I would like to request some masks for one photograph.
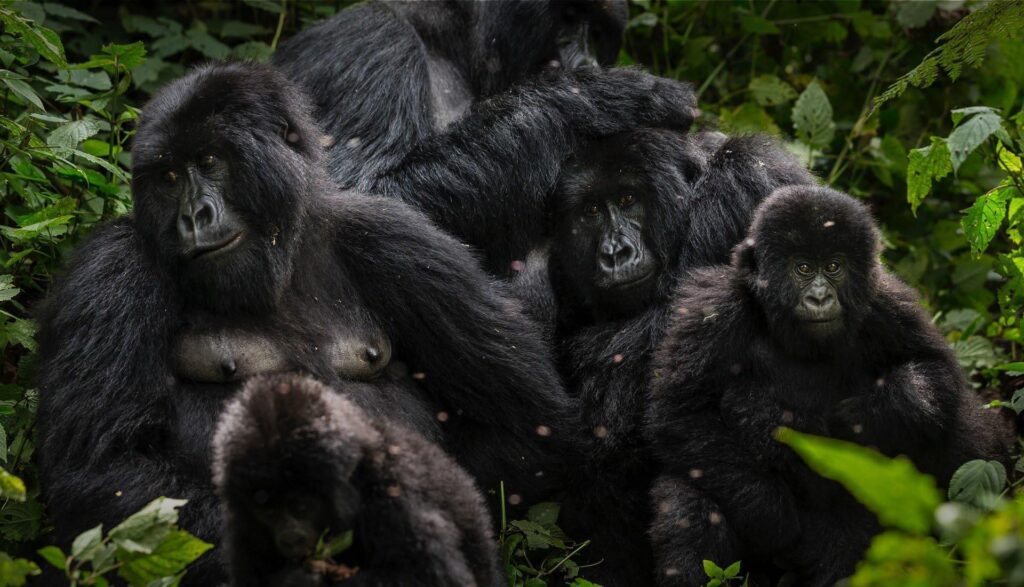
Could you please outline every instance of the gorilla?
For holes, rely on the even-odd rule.
[[[697,111],[693,86],[627,69],[604,70],[575,66],[590,62],[583,56],[593,51],[602,63],[611,63],[617,52],[628,13],[623,0],[556,0],[485,2],[451,0],[444,2],[369,2],[342,11],[339,15],[288,40],[275,55],[272,62],[308,90],[316,100],[318,119],[329,136],[328,169],[340,185],[400,199],[422,210],[444,230],[483,253],[485,268],[492,274],[506,278],[540,240],[551,193],[566,156],[587,140],[648,127],[688,129]]]
[[[754,207],[777,187],[790,184],[813,184],[814,178],[780,146],[765,136],[727,137],[716,131],[686,134],[668,130],[642,129],[591,142],[567,161],[555,193],[548,229],[551,239],[546,268],[541,250],[527,258],[525,269],[511,284],[536,318],[548,322],[559,353],[559,365],[570,392],[578,397],[590,473],[570,495],[562,512],[569,534],[589,537],[594,542],[582,555],[607,561],[592,570],[587,577],[604,584],[650,583],[651,556],[647,538],[652,463],[640,431],[652,355],[664,332],[672,292],[680,278],[693,268],[727,261],[731,248],[744,237]]]
[[[851,573],[878,528],[877,520],[838,484],[817,476],[789,449],[771,438],[779,425],[871,446],[888,455],[906,454],[921,469],[945,484],[961,463],[976,458],[1005,460],[1008,455],[997,414],[982,410],[980,401],[970,389],[951,350],[910,289],[880,266],[880,236],[866,207],[846,195],[824,187],[792,186],[778,190],[758,208],[748,238],[736,247],[731,265],[695,270],[682,285],[673,304],[671,326],[657,352],[644,428],[662,472],[653,494],[656,512],[652,532],[661,585],[704,584],[703,558],[725,563],[741,559],[750,567],[774,559],[797,574],[799,585],[831,585]]]
[[[399,164],[417,143],[463,117],[474,102],[499,93],[541,71],[611,63],[616,59],[629,12],[625,0],[552,0],[485,2],[470,0],[448,0],[436,2],[372,1],[353,6],[284,42],[271,61],[307,90],[314,100],[318,120],[337,146],[329,153],[327,164],[333,176],[345,185],[355,185],[361,178],[374,176]]]
[[[354,403],[310,378],[287,374],[255,377],[225,408],[212,439],[214,481],[222,501],[226,528],[224,546],[231,584],[241,586],[311,586],[334,582],[356,585],[474,585],[489,587],[498,584],[497,553],[489,517],[480,494],[467,474],[439,448],[416,433],[386,419],[372,419]],[[310,560],[323,536],[338,536],[351,531],[352,545],[335,558],[323,562]]]
[[[200,67],[158,93],[146,106],[133,146],[133,214],[100,227],[78,248],[40,314],[39,441],[41,476],[59,544],[97,523],[114,524],[160,494],[189,499],[181,515],[182,526],[205,540],[217,540],[221,521],[210,476],[209,442],[222,403],[238,389],[240,379],[267,372],[301,371],[344,391],[373,418],[386,414],[443,445],[487,489],[502,481],[528,503],[558,485],[572,454],[567,423],[574,410],[536,327],[482,270],[473,254],[417,211],[397,200],[339,191],[324,173],[318,135],[300,90],[270,67],[241,64],[216,64]],[[224,571],[207,556],[188,575],[196,584],[216,584]]]

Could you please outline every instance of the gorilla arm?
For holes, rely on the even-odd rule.
[[[466,247],[436,228],[425,216],[403,203],[390,199],[349,194],[329,200],[329,215],[336,228],[336,250],[373,311],[385,320],[384,326],[395,345],[395,356],[408,362],[422,384],[448,411],[444,426],[452,450],[488,491],[504,480],[513,494],[541,488],[564,471],[565,451],[570,449],[572,406],[552,363],[552,356],[534,322],[518,310],[518,303],[504,296],[480,268],[477,260]]]
[[[102,522],[109,528],[160,495],[189,499],[181,514],[181,526],[209,541],[219,535],[219,512],[205,460],[194,460],[192,450],[206,450],[201,420],[217,416],[219,398],[171,392],[168,343],[174,323],[175,303],[168,294],[169,287],[145,257],[128,217],[99,228],[78,250],[62,278],[58,281],[40,317],[40,366],[39,447],[42,479],[58,541],[66,546],[76,534]],[[215,582],[219,577],[214,557],[206,557],[188,574]],[[176,413],[193,419],[178,429]]]
[[[400,164],[359,186],[366,191],[399,197],[426,212],[438,225],[471,244],[487,251],[490,268],[505,271],[510,260],[522,259],[545,225],[546,195],[554,185],[564,159],[585,139],[606,136],[645,126],[659,126],[688,129],[696,111],[696,99],[689,84],[662,79],[630,69],[609,70],[584,70],[550,75],[474,105],[470,113],[443,134],[432,136],[419,144]]]
[[[686,480],[709,495],[725,512],[727,520],[744,539],[761,552],[774,552],[793,542],[800,532],[794,497],[775,467],[779,463],[770,449],[775,445],[769,435],[779,421],[776,406],[749,405],[743,408],[744,422],[726,426],[723,410],[732,415],[741,407],[728,404],[724,397],[744,397],[755,404],[763,389],[742,389],[749,379],[731,374],[728,356],[736,354],[730,350],[745,348],[756,335],[751,326],[758,320],[739,293],[728,268],[724,266],[697,270],[683,286],[673,308],[673,319],[656,358],[646,418],[646,435],[666,475]],[[739,425],[765,435],[764,442],[746,443],[735,433]]]

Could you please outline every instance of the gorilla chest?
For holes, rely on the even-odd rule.
[[[343,379],[364,381],[374,379],[387,367],[391,357],[391,342],[379,326],[367,317],[309,316],[309,322],[284,319],[232,320],[205,314],[197,314],[190,317],[176,335],[173,346],[173,363],[175,375],[186,381],[205,383],[227,383],[241,381],[259,374],[301,370],[323,377],[334,376]]]

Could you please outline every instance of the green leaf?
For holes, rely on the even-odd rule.
[[[0,275],[0,302],[8,301],[12,299],[20,292],[19,288],[13,285],[13,276],[8,274]]]
[[[3,23],[6,32],[13,34],[26,42],[46,60],[61,68],[67,67],[67,63],[63,46],[57,33],[22,17],[9,8],[0,8],[0,23]]]
[[[0,496],[9,499],[20,502],[24,502],[26,497],[26,489],[23,481],[18,477],[10,473],[4,469],[0,468]]]
[[[1004,186],[995,189],[979,197],[967,211],[962,220],[962,228],[974,254],[978,255],[985,251],[1002,224],[1006,215],[1008,201],[1013,193],[1013,188],[1009,186]]]
[[[31,86],[23,81],[15,79],[3,79],[3,83],[13,92],[35,106],[40,110],[45,110],[43,103]]]
[[[963,584],[958,577],[951,558],[941,546],[930,536],[912,536],[901,532],[889,531],[875,537],[862,562],[857,565],[856,572],[850,579],[851,587],[957,587]]]
[[[282,4],[274,2],[271,0],[243,0],[245,4],[261,10],[277,14],[284,12]]]
[[[827,478],[837,481],[849,490],[852,495],[877,515],[883,526],[901,529],[918,534],[927,533],[931,527],[935,508],[941,503],[941,496],[932,478],[917,471],[909,460],[902,457],[890,459],[873,450],[853,443],[805,434],[786,428],[778,428],[775,438],[789,446],[803,458],[810,468]]]
[[[722,578],[723,574],[723,571],[717,564],[710,560],[703,560],[703,568],[706,575],[710,578]]]
[[[254,36],[269,33],[268,29],[262,26],[254,24],[237,21],[229,21],[223,25],[220,31],[221,38],[235,38],[250,39]]]
[[[1012,174],[1021,174],[1022,170],[1022,163],[1020,158],[1018,155],[1006,148],[1002,142],[998,143],[996,148],[998,160],[1003,169]]]
[[[62,571],[66,569],[67,557],[59,547],[50,545],[42,548],[37,551],[40,556],[52,566]]]
[[[12,587],[21,587],[27,583],[27,577],[39,575],[41,572],[38,566],[33,562],[20,558],[16,559],[4,552],[0,552],[0,585]]]
[[[911,150],[908,157],[907,178],[907,200],[915,214],[919,206],[930,192],[933,181],[940,180],[952,171],[950,156],[945,140],[937,137],[931,137],[931,146]]]
[[[787,83],[776,76],[772,75],[761,75],[751,79],[748,88],[758,103],[764,106],[777,106],[788,102],[797,97],[796,91]]]
[[[999,495],[1003,490],[1007,480],[1007,473],[1004,466],[996,461],[978,460],[969,461],[960,466],[951,478],[948,493],[949,498],[954,501],[980,506],[984,505],[982,500],[995,495]]]
[[[321,554],[321,558],[331,558],[347,550],[352,546],[354,539],[354,534],[352,530],[349,530],[328,540],[322,547]]]
[[[835,126],[832,118],[833,114],[832,108],[827,96],[819,84],[815,81],[810,83],[797,100],[792,111],[793,124],[798,138],[810,147],[823,149],[828,146],[834,136]]]
[[[546,526],[556,524],[560,509],[560,504],[552,502],[542,502],[530,507],[527,514],[527,519],[533,522]]]
[[[47,140],[47,144],[53,147],[60,147],[70,149],[74,149],[81,142],[93,136],[99,132],[100,128],[96,122],[90,119],[81,119],[83,120],[72,121],[57,128],[48,135]]]
[[[948,146],[954,171],[958,170],[960,166],[972,152],[993,134],[1002,131],[1002,117],[990,110],[985,112],[980,112],[972,116],[965,122],[954,129],[947,139]]]
[[[90,561],[103,545],[102,542],[102,523],[84,532],[77,536],[72,545],[71,552],[71,556],[80,560]]]
[[[781,131],[772,117],[759,104],[752,102],[745,102],[731,111],[723,108],[720,112],[720,125],[726,132],[741,133],[765,133],[775,135],[780,135]]]
[[[197,538],[184,530],[177,529],[168,533],[148,554],[123,556],[119,553],[118,558],[124,564],[117,573],[134,586],[143,586],[166,577],[176,577],[185,570],[188,565],[214,546]]]
[[[738,576],[740,572],[741,568],[741,561],[736,561],[730,565],[724,570],[724,574],[726,578],[733,578]]]
[[[126,519],[109,532],[110,539],[121,548],[129,552],[150,553],[161,544],[177,522],[178,518],[178,509],[188,501],[161,497],[146,505],[143,509]]]
[[[740,20],[741,27],[745,32],[752,33],[756,35],[764,35],[779,34],[780,30],[774,23],[767,19],[758,15],[747,14],[742,16]]]
[[[907,1],[898,3],[896,14],[896,19],[900,26],[909,29],[913,29],[922,27],[927,24],[934,14],[937,8],[938,0],[916,0],[914,1]]]

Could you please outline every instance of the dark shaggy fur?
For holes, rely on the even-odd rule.
[[[489,518],[481,496],[468,475],[441,449],[415,433],[386,419],[372,419],[352,402],[312,379],[291,375],[254,378],[224,410],[214,436],[214,480],[223,503],[226,527],[224,547],[232,585],[244,586],[278,585],[301,576],[310,585],[321,584],[321,576],[301,567],[319,535],[328,529],[333,536],[352,530],[354,544],[333,561],[358,568],[354,577],[342,582],[346,585],[473,585],[488,587],[498,584],[497,555]],[[294,560],[281,553],[278,543],[301,554]],[[314,504],[325,505],[320,511],[310,511]]]
[[[681,276],[695,267],[726,261],[731,248],[744,236],[753,210],[776,186],[814,183],[811,175],[772,140],[758,136],[728,138],[719,133],[684,134],[665,130],[640,130],[590,144],[570,159],[556,193],[547,282],[539,281],[529,259],[525,279],[512,283],[535,308],[533,314],[553,317],[562,371],[570,390],[581,400],[581,429],[585,436],[590,473],[568,498],[563,511],[570,534],[594,539],[583,558],[608,561],[592,570],[587,577],[606,584],[640,584],[650,581],[652,562],[646,536],[648,521],[648,492],[654,473],[640,432],[652,356],[666,325],[670,295]],[[625,215],[630,216],[634,243],[653,267],[652,276],[638,286],[613,290],[596,288],[604,234],[619,240],[626,228],[610,226],[604,213],[596,220],[588,216],[591,207],[617,203],[624,194],[634,198]]]
[[[664,474],[654,492],[656,516],[652,531],[661,585],[691,585],[706,582],[700,561],[709,557],[723,565],[742,559],[749,567],[775,559],[796,570],[801,585],[829,585],[851,573],[877,527],[877,521],[837,484],[814,475],[791,450],[771,438],[779,425],[877,447],[888,455],[904,454],[944,484],[959,465],[972,458],[1006,458],[996,414],[982,410],[948,345],[919,304],[913,291],[879,266],[879,234],[866,207],[846,195],[825,188],[791,187],[779,190],[759,207],[748,239],[736,248],[732,265],[697,270],[684,283],[673,306],[671,327],[657,353],[645,429]],[[805,271],[820,263],[827,267],[834,258],[841,262],[829,269],[838,276],[833,298],[842,310],[830,329],[796,319],[808,289],[798,289],[797,265],[806,260]]]
[[[565,473],[567,421],[572,409],[542,338],[514,301],[498,291],[466,248],[439,230],[419,212],[398,201],[337,191],[320,168],[320,150],[300,91],[268,67],[235,64],[201,67],[165,89],[146,106],[134,149],[134,215],[99,228],[76,252],[40,316],[40,370],[39,445],[42,480],[60,545],[100,521],[109,527],[160,494],[190,499],[181,516],[182,527],[216,542],[220,523],[209,475],[209,442],[217,412],[238,383],[196,383],[175,370],[171,352],[192,328],[213,328],[216,334],[256,333],[276,348],[277,369],[303,371],[333,385],[348,377],[331,362],[330,338],[356,324],[355,339],[381,338],[393,348],[392,365],[378,379],[344,386],[362,408],[375,415],[387,413],[442,443],[485,489],[502,482],[528,502],[547,491]],[[205,185],[243,230],[240,242],[227,252],[193,259],[180,253],[185,244],[173,228],[180,214],[176,186]],[[205,557],[188,575],[199,584],[213,584],[222,574],[212,557]],[[211,151],[216,157],[205,169],[202,162]]]
[[[402,199],[420,209],[457,238],[485,252],[486,268],[496,275],[507,275],[512,261],[522,261],[541,236],[549,196],[565,157],[585,140],[644,127],[688,128],[697,104],[690,85],[627,70],[574,69],[571,60],[552,70],[541,71],[566,44],[576,45],[576,32],[598,32],[597,51],[613,62],[626,17],[624,2],[542,0],[530,2],[370,2],[353,7],[289,40],[275,55],[274,63],[308,90],[316,101],[318,117],[333,144],[328,153],[328,166],[334,179],[342,185]],[[463,95],[464,100],[454,107],[437,96]]]

